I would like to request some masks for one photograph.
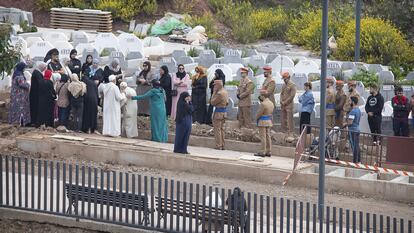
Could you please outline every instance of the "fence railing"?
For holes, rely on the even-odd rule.
[[[139,228],[167,232],[273,232],[320,232],[320,225],[324,232],[405,232],[412,233],[412,219],[406,219],[329,206],[324,209],[324,216],[317,216],[317,206],[313,203],[274,197],[248,192],[240,192],[221,188],[166,179],[150,177],[128,172],[112,171],[87,165],[73,164],[58,161],[6,156],[0,156],[0,207],[4,207],[90,220]]]
[[[385,135],[360,132],[359,135],[359,143],[358,143],[360,155],[360,162],[364,164],[379,166],[386,160],[386,146],[389,138]],[[350,142],[350,132],[346,129],[330,129],[326,128],[326,136],[325,140],[326,144],[326,148],[325,157],[329,157],[333,159],[338,159],[344,161],[353,162],[353,151]],[[320,127],[312,125],[305,125],[304,131],[308,133],[300,135],[304,137],[305,145],[305,154],[319,156],[319,145],[318,147]],[[374,138],[378,142],[374,144]]]

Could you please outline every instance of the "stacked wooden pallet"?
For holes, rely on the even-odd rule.
[[[112,19],[111,12],[102,11],[98,10],[94,10],[88,9],[82,10],[75,8],[52,8],[50,16],[51,18],[51,27],[56,28],[60,28],[80,30],[95,30],[99,32],[112,32]]]

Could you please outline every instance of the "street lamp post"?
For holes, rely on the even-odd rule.
[[[322,37],[321,48],[322,52],[321,63],[321,77],[320,106],[320,122],[319,145],[319,174],[318,197],[318,202],[319,228],[319,232],[323,233],[324,204],[325,177],[325,141],[326,133],[325,129],[326,121],[326,115],[325,111],[326,107],[326,102],[325,98],[326,92],[327,61],[328,32],[328,14],[329,0],[323,0],[322,13]]]

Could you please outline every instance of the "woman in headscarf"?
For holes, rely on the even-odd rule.
[[[16,65],[12,78],[12,81],[10,99],[9,124],[17,124],[21,126],[25,126],[31,122],[30,113],[29,93],[30,85],[27,81],[23,73],[26,66],[25,62],[21,62]]]
[[[104,79],[104,76],[103,71],[99,66],[99,60],[97,59],[93,59],[93,63],[92,66],[89,67],[86,72],[88,73],[84,73],[84,76],[88,77],[95,81],[98,81],[98,84],[102,83]]]
[[[77,51],[76,49],[72,49],[70,53],[70,58],[69,65],[68,65],[71,72],[72,73],[74,73],[78,75],[78,77],[81,77],[81,71],[82,65],[80,60],[76,58],[77,56]]]
[[[189,138],[191,133],[192,121],[192,115],[193,109],[190,96],[188,92],[181,92],[177,105],[177,113],[175,121],[176,121],[176,127],[174,147],[174,152],[179,153],[188,154],[187,145],[188,147]]]
[[[68,127],[68,123],[70,112],[70,103],[68,89],[69,84],[68,79],[69,78],[65,75],[66,76],[62,76],[59,82],[56,86],[57,101],[58,111],[59,126],[63,126],[67,128]]]
[[[150,103],[151,109],[150,107],[151,135],[152,135],[151,140],[158,142],[168,142],[168,127],[165,106],[165,92],[162,88],[160,82],[155,79],[151,81],[153,87],[148,92],[143,95],[128,97],[134,100],[150,99]]]
[[[143,63],[143,69],[138,75],[136,79],[137,88],[136,91],[137,95],[142,95],[148,92],[152,88],[151,85],[151,81],[155,78],[154,75],[151,70],[151,64],[148,60]],[[150,114],[149,107],[149,101],[147,100],[139,100],[138,102],[137,100],[138,108],[138,115],[144,116],[148,116]]]
[[[207,77],[205,73],[204,68],[201,66],[197,66],[195,69],[196,73],[192,78],[192,100],[194,109],[193,116],[193,122],[197,122],[201,124],[204,124],[207,116],[206,101],[207,87]]]
[[[171,86],[171,77],[169,73],[168,68],[167,66],[162,66],[160,69],[160,79],[159,79],[161,86],[164,90],[166,94],[166,99],[165,103],[166,107],[166,112],[167,116],[170,116],[171,114],[172,97],[171,92],[172,91]]]
[[[56,98],[56,93],[54,87],[54,85],[51,79],[52,77],[52,71],[50,70],[46,70],[44,76],[44,80],[42,80],[39,84],[39,97],[38,104],[39,102],[38,111],[38,116],[37,127],[44,125],[47,127],[53,127],[54,123],[54,102]]]
[[[71,82],[68,87],[68,90],[71,96],[71,108],[74,119],[75,127],[75,131],[77,132],[81,131],[82,127],[83,114],[84,100],[83,96],[84,96],[87,90],[86,88],[86,84],[80,81],[78,76],[76,74],[72,74],[71,78]]]
[[[98,102],[98,94],[99,96],[98,90],[97,83],[92,79],[86,76],[85,75],[82,79],[82,80],[86,85],[86,92],[84,96],[83,95],[84,100],[82,126],[82,131],[85,133],[94,133],[97,128],[97,124]]]
[[[122,82],[123,76],[122,71],[120,66],[120,62],[118,58],[116,58],[112,60],[111,64],[105,66],[104,71],[104,82],[107,83],[110,81],[108,79],[110,75],[115,75],[116,79],[116,84],[119,88],[120,83]]]
[[[39,104],[39,87],[41,81],[42,83],[44,78],[42,73],[46,70],[47,66],[48,65],[44,62],[37,62],[37,67],[33,70],[31,79],[30,96],[30,107],[31,125],[34,126],[37,124],[38,112]]]
[[[210,92],[210,100],[213,94],[214,88],[214,81],[219,80],[221,80],[223,84],[223,88],[225,85],[225,75],[221,69],[216,69],[213,80],[211,80],[209,84]],[[210,104],[208,108],[208,111],[206,121],[207,124],[212,124],[212,120],[213,110],[214,106]]]
[[[88,71],[90,66],[92,66],[92,64],[93,60],[94,60],[92,55],[87,55],[85,63],[83,63],[81,71],[82,71],[82,75],[84,75],[88,73],[90,72]]]
[[[173,96],[172,97],[171,119],[175,120],[176,116],[177,107],[177,103],[181,93],[188,91],[188,85],[190,81],[190,77],[189,76],[186,72],[183,64],[179,64],[178,67],[178,72],[173,76],[172,81],[172,89],[177,91],[177,95]]]

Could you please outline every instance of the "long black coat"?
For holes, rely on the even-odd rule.
[[[44,79],[42,73],[38,70],[34,70],[32,74],[31,81],[31,86],[29,95],[30,103],[30,108],[31,122],[32,126],[37,124],[39,99],[39,83],[43,81]]]
[[[93,80],[89,78],[85,77],[81,80],[86,84],[87,90],[87,91],[83,97],[84,105],[82,127],[82,131],[86,133],[90,129],[92,134],[97,128],[97,123],[98,101],[98,90],[97,86]]]
[[[193,84],[192,91],[192,101],[194,109],[193,116],[193,122],[199,122],[200,124],[204,124],[206,120],[207,114],[206,100],[207,92],[207,77],[205,77],[195,81]]]
[[[165,91],[166,95],[166,101],[165,101],[167,117],[171,115],[172,99],[171,90],[172,92],[171,83],[171,76],[168,74],[164,75],[159,79],[159,80],[162,87]]]
[[[38,104],[38,117],[36,125],[38,127],[41,125],[45,124],[46,126],[53,127],[54,119],[54,102],[56,98],[56,93],[53,86],[53,82],[49,80],[43,80],[39,83]]]

